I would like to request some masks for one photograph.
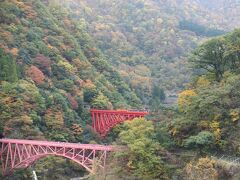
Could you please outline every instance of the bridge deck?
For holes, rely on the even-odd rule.
[[[87,144],[75,143],[61,142],[45,141],[29,140],[13,139],[9,139],[5,138],[7,139],[0,139],[0,143],[6,143],[21,144],[38,145],[50,146],[63,147],[76,148],[87,149],[98,150],[102,150],[113,151],[114,150],[114,146],[105,145],[93,144]]]

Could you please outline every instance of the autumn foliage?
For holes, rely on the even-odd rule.
[[[52,73],[51,72],[51,60],[47,57],[41,54],[38,54],[34,59],[34,63],[35,63],[37,67],[43,71],[44,71],[48,74]]]
[[[43,84],[45,79],[45,77],[42,71],[38,68],[36,66],[32,65],[27,71],[27,75],[38,85]]]
[[[44,114],[44,119],[46,124],[48,128],[58,129],[63,127],[64,125],[64,121],[62,112],[57,110],[51,109],[49,108],[46,112],[45,116]]]
[[[191,104],[191,98],[197,95],[195,91],[193,90],[184,90],[186,91],[182,91],[179,95],[178,102],[178,106],[180,111],[184,111],[184,108],[189,105]]]
[[[73,109],[77,109],[78,108],[78,104],[76,100],[70,95],[72,94],[67,94],[67,97],[70,104]]]

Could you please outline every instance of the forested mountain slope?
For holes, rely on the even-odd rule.
[[[98,48],[96,47],[92,38],[88,33],[82,22],[72,20],[68,15],[67,11],[59,9],[59,14],[52,10],[51,6],[47,5],[46,1],[34,0],[25,1],[11,0],[9,1],[0,1],[0,134],[8,138],[33,139],[44,139],[57,141],[80,142],[88,143],[93,140],[91,130],[87,124],[91,124],[88,106],[94,108],[103,109],[139,107],[141,106],[139,98],[122,79],[119,74],[107,60]],[[78,169],[78,174],[82,172],[78,167],[73,169],[71,163],[65,160],[47,159],[48,164],[52,163],[59,167],[69,171],[74,176],[74,169]],[[20,175],[16,174],[13,179],[21,179],[28,176],[26,173]],[[37,169],[41,169],[46,160],[42,161]],[[61,177],[56,174],[52,176]]]
[[[196,1],[190,1],[186,0],[182,1],[174,0],[162,1],[146,0],[148,1],[134,0],[115,1],[105,0],[85,0],[81,1],[71,0],[66,0],[60,4],[67,5],[71,10],[71,17],[80,21],[84,21],[90,33],[94,38],[95,42],[102,51],[114,65],[121,75],[130,86],[136,89],[138,95],[147,103],[151,95],[152,87],[159,86],[163,89],[169,91],[177,91],[183,87],[183,84],[187,82],[190,74],[187,68],[186,61],[186,55],[200,42],[209,37],[223,34],[227,28],[221,24],[222,19],[218,15]]]
[[[239,133],[240,112],[239,105],[239,89],[240,85],[239,68],[240,34],[238,30],[228,34],[227,32],[238,26],[239,9],[238,2],[232,1],[227,7],[224,0],[208,2],[201,0],[45,0],[1,0],[0,5],[0,134],[8,138],[33,139],[42,139],[83,143],[114,143],[128,147],[127,151],[117,154],[117,158],[112,163],[108,171],[118,178],[128,176],[132,178],[141,177],[148,179],[169,179],[173,177],[180,180],[198,173],[201,180],[201,173],[208,172],[206,176],[210,174],[213,179],[218,175],[223,178],[226,173],[228,177],[238,176],[239,168],[233,172],[208,158],[202,160],[201,157],[210,156],[215,153],[239,156],[240,152]],[[140,108],[150,104],[153,108],[153,113],[147,119],[139,119],[126,123],[115,128],[106,139],[100,139],[87,124],[91,123],[89,111],[89,107],[100,109],[113,109]],[[34,167],[40,177],[51,179],[66,179],[83,175],[86,171],[67,160],[48,157],[50,158],[40,160]],[[179,95],[178,106],[171,108],[162,107],[161,104],[165,97],[164,91],[174,95],[185,87],[187,89]],[[8,179],[27,179],[31,177],[30,168],[26,171],[20,171]],[[223,34],[227,34],[210,40],[209,39]],[[192,70],[188,69],[189,65],[194,65]],[[196,47],[196,49],[188,58],[189,54]],[[192,155],[186,158],[185,153]],[[201,159],[196,162],[196,157]]]
[[[0,12],[1,16],[0,35],[1,48],[0,52],[1,58],[0,67],[1,97],[0,101],[1,115],[1,133],[4,132],[8,137],[29,138],[34,138],[39,133],[54,140],[74,140],[78,139],[78,135],[69,134],[69,129],[79,126],[79,128],[87,123],[87,110],[83,108],[84,103],[96,108],[125,108],[133,106],[138,107],[140,102],[134,93],[122,79],[94,44],[92,39],[81,22],[71,20],[65,11],[60,11],[61,15],[56,13],[41,1],[12,1],[1,1],[1,7]],[[28,125],[29,129],[23,130],[24,125]],[[14,128],[15,132],[10,131]]]
[[[31,113],[30,120],[47,127],[45,120],[57,114],[61,117],[62,121],[58,123],[64,125],[63,121],[70,126],[76,122],[80,122],[84,112],[83,103],[87,104],[97,108],[118,108],[134,106],[140,106],[140,101],[131,88],[135,90],[144,103],[148,103],[154,86],[160,86],[163,90],[175,91],[181,88],[188,79],[189,74],[186,67],[186,54],[200,42],[209,37],[222,34],[221,25],[216,17],[211,12],[206,16],[209,11],[201,6],[198,1],[155,1],[151,0],[141,1],[123,0],[125,1],[91,0],[76,1],[72,0],[60,1],[22,1],[13,0],[1,2],[1,27],[0,31],[1,49],[1,68],[1,85],[3,97],[10,95],[15,96],[22,94],[21,103],[26,103],[32,108],[21,111],[27,116]],[[32,90],[35,94],[37,99],[28,99]],[[6,117],[5,123],[11,118]],[[30,89],[30,92],[24,92]]]

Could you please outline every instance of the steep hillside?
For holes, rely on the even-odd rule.
[[[71,0],[67,0],[61,4],[67,6],[71,9],[71,18],[84,21],[89,31],[94,37],[96,44],[114,65],[126,82],[135,89],[137,93],[146,104],[151,96],[152,87],[157,86],[166,91],[177,91],[183,87],[184,83],[188,82],[189,77],[189,73],[186,62],[186,55],[200,42],[211,36],[221,35],[225,31],[216,29],[221,28],[218,16],[194,1],[179,1],[175,0],[163,1],[157,1],[151,0],[143,1],[127,0],[121,1],[99,0],[85,0],[81,1]]]
[[[34,136],[40,136],[51,139],[64,141],[69,140],[77,141],[81,140],[79,133],[68,133],[77,127],[81,130],[88,122],[88,110],[84,108],[87,105],[97,108],[125,108],[133,106],[138,107],[140,102],[134,93],[122,79],[94,44],[92,38],[87,32],[82,22],[78,22],[69,18],[68,12],[60,9],[51,9],[51,6],[47,7],[42,1],[20,1],[12,0],[10,1],[1,1],[0,12],[1,16],[0,35],[1,49],[0,53],[1,57],[0,65],[1,69],[0,77],[1,99],[0,105],[1,111],[0,117],[1,121],[0,133],[4,133],[6,136],[14,138],[34,138]],[[29,129],[25,131],[21,129],[24,125],[24,123],[28,123]],[[14,127],[16,132],[11,131]]]
[[[115,144],[127,147],[123,152],[118,152],[111,158],[105,173],[96,170],[96,174],[86,175],[90,178],[101,179],[190,179],[212,179],[239,176],[239,168],[237,163],[230,167],[217,159],[205,157],[220,154],[239,157],[240,151],[240,105],[239,101],[240,95],[240,30],[209,40],[210,38],[224,34],[239,25],[239,1],[219,1],[191,0],[34,0],[0,0],[0,137],[27,139],[43,139],[57,141],[82,143]],[[113,128],[106,139],[101,139],[90,127],[89,107],[101,109],[141,108],[145,105],[152,105],[151,113],[146,119],[141,118],[121,124]],[[5,179],[24,180],[32,178],[32,169],[36,170],[38,176],[43,179],[56,179],[63,180],[88,174],[84,169],[66,159],[48,157],[42,159],[26,170],[18,171]],[[161,105],[168,94],[176,99],[177,94],[185,86],[186,90],[179,93],[178,103],[172,109]]]
[[[25,1],[13,0],[0,1],[0,135],[9,138],[32,139],[44,139],[56,141],[81,142],[88,143],[93,140],[100,141],[89,126],[91,123],[89,111],[89,107],[103,109],[140,107],[141,105],[139,98],[122,79],[119,74],[95,45],[91,35],[89,35],[84,22],[71,19],[67,11],[61,8],[53,8],[48,5],[46,1],[34,0]],[[76,166],[64,159],[58,159],[49,157],[40,161],[36,168],[42,176],[47,178],[68,179],[69,177],[80,176],[84,171],[80,167]],[[9,179],[28,179],[32,176],[27,173],[30,171],[20,171]],[[48,164],[48,172],[45,173],[45,164]],[[57,166],[60,172],[51,173],[56,170]]]

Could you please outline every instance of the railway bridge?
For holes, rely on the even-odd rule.
[[[117,147],[94,144],[67,143],[63,142],[40,141],[32,140],[8,139],[0,139],[1,148],[0,153],[2,169],[3,176],[12,174],[15,170],[27,168],[41,158],[51,155],[63,157],[71,160],[75,162],[86,169],[88,172],[93,173],[94,171],[94,166],[96,165],[102,168],[104,168],[106,162],[107,156],[110,152],[116,150]]]
[[[104,168],[106,163],[107,154],[120,148],[115,146],[94,144],[68,143],[62,142],[42,141],[32,140],[10,139],[0,139],[0,154],[2,170],[2,174],[7,175],[12,174],[15,170],[29,167],[41,158],[51,155],[63,157],[71,160],[75,162],[86,169],[88,172],[93,173],[95,165]],[[145,111],[114,110],[101,110],[91,109],[92,125],[94,130],[99,133],[101,137],[105,137],[107,134],[114,126],[127,120],[131,120],[138,117],[143,117],[149,113]]]

